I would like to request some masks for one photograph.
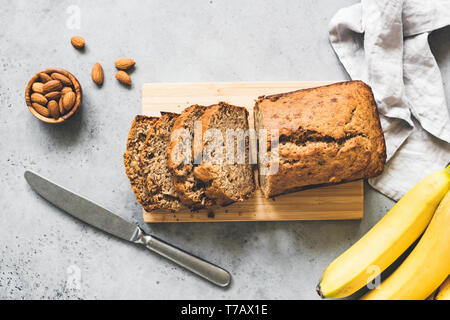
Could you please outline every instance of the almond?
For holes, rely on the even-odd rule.
[[[46,97],[39,93],[32,93],[31,96],[31,101],[42,105],[46,105],[48,101]]]
[[[39,76],[42,82],[45,83],[52,80],[52,79],[48,74],[44,73],[39,73]]]
[[[61,89],[61,93],[64,94],[68,92],[72,92],[73,91],[71,87],[64,87]]]
[[[58,80],[52,80],[45,83],[44,84],[43,89],[44,93],[48,93],[54,91],[60,91],[62,88],[62,83]]]
[[[45,117],[49,117],[50,115],[49,110],[45,107],[37,103],[32,103],[33,108],[40,114]]]
[[[69,78],[64,75],[54,72],[56,73],[52,73],[51,76],[52,79],[61,81],[62,84],[66,86],[71,86],[72,84],[71,80]]]
[[[49,113],[54,119],[58,119],[60,116],[59,108],[58,103],[54,100],[50,100],[47,106]]]
[[[41,93],[42,95],[43,91],[43,83],[39,82],[34,82],[32,86],[32,90],[37,93]]]
[[[45,93],[45,97],[49,100],[58,100],[61,96],[61,92],[59,91],[52,91],[54,92],[50,92],[46,94]]]
[[[85,40],[81,37],[79,36],[75,36],[71,38],[71,43],[76,49],[80,49],[84,48],[85,44]]]
[[[98,85],[101,85],[103,82],[104,75],[102,67],[99,63],[96,63],[93,67],[91,73],[92,80]]]
[[[126,70],[130,68],[135,65],[135,61],[133,59],[127,58],[121,58],[115,61],[115,65],[117,69]]]
[[[63,106],[63,96],[61,96],[61,99],[60,97],[58,105],[59,109],[59,112],[61,116],[65,114],[65,110]]]
[[[67,111],[71,110],[75,103],[76,97],[75,93],[73,92],[69,92],[65,94],[64,94],[63,98],[62,96],[63,101],[62,103],[65,110]]]
[[[127,85],[131,85],[132,82],[131,79],[127,73],[123,71],[118,71],[115,76],[118,81],[123,84]]]

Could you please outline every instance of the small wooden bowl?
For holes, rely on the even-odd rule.
[[[76,77],[67,71],[66,70],[54,68],[55,69],[46,69],[39,72],[32,77],[28,83],[26,87],[25,96],[25,100],[29,110],[35,117],[42,121],[47,123],[54,124],[62,123],[69,119],[72,115],[76,113],[81,106],[82,98],[82,90],[81,86]],[[50,74],[56,72],[66,76],[71,80],[76,97],[76,100],[74,105],[70,111],[57,119],[50,117],[46,117],[40,114],[33,108],[31,100],[32,85],[40,79],[39,74],[42,73]]]

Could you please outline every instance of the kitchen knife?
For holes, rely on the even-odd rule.
[[[65,211],[74,217],[90,225],[124,240],[136,243],[144,246],[152,251],[157,253],[205,279],[219,286],[224,287],[228,286],[231,280],[231,275],[225,270],[167,243],[151,235],[145,234],[144,231],[137,226],[129,222],[100,206],[56,184],[37,174],[27,170],[24,175],[30,186],[42,197],[57,207]]]

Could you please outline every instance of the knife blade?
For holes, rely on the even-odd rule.
[[[161,255],[194,273],[215,284],[222,287],[228,286],[231,280],[231,275],[225,270],[213,264],[191,254],[151,235],[145,234],[142,229],[99,205],[66,189],[31,171],[26,171],[24,177],[33,190],[49,202],[76,218],[94,227],[124,240],[143,245],[152,251]]]
[[[70,191],[30,171],[26,171],[24,175],[26,180],[36,193],[57,207],[68,213],[74,217],[86,223],[106,232],[111,234],[124,240],[132,241],[138,232],[139,227],[125,220],[106,209],[85,198],[81,197]]]

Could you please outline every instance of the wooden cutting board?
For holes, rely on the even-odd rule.
[[[144,211],[144,222],[209,222],[232,221],[265,221],[288,220],[328,220],[359,219],[363,218],[363,180],[330,186],[314,188],[275,197],[274,199],[265,199],[259,189],[251,199],[224,207],[215,207],[194,212],[187,209],[174,213],[161,210],[150,213]],[[166,111],[179,113],[185,108],[193,104],[211,105],[221,101],[248,108],[250,117],[250,127],[253,127],[253,105],[258,96],[287,92],[305,88],[309,88],[334,83],[329,81],[314,82],[287,82],[195,83],[152,83],[144,84],[142,88],[142,114],[152,116],[160,116],[160,111]]]

